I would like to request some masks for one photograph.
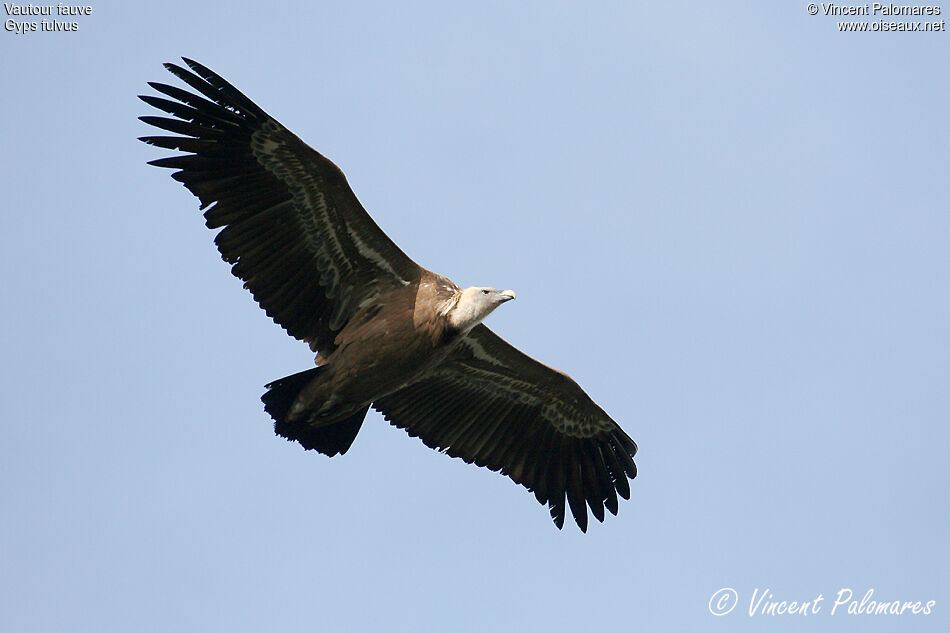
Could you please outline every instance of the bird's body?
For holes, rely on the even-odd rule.
[[[634,478],[636,445],[568,376],[529,358],[500,339],[481,323],[496,307],[514,298],[514,292],[477,287],[463,289],[446,278],[417,265],[392,243],[362,208],[339,169],[284,128],[222,78],[198,63],[186,60],[193,73],[171,64],[165,66],[201,95],[162,84],[149,84],[176,101],[146,96],[141,99],[177,118],[142,117],[144,122],[184,136],[143,137],[147,143],[187,153],[151,162],[156,165],[178,169],[173,175],[201,199],[209,228],[222,228],[215,241],[223,257],[269,315],[295,337],[308,342],[317,355],[314,368],[272,382],[262,399],[278,434],[331,456],[348,451],[370,406],[431,447],[503,473],[533,491],[540,502],[548,504],[557,525],[562,526],[566,500],[580,528],[587,530],[586,504],[600,521],[606,508],[617,514],[617,495],[629,497],[627,478]]]
[[[316,364],[324,369],[301,390],[288,411],[288,421],[326,424],[357,410],[412,383],[440,364],[466,334],[497,305],[514,297],[513,292],[500,293],[490,288],[474,289],[486,296],[500,295],[496,302],[465,316],[465,291],[444,277],[425,270],[418,283],[407,284],[374,297],[348,320],[334,340],[335,349],[327,356],[317,355]]]
[[[325,378],[321,380],[319,391],[324,398],[334,397],[347,402],[367,404],[404,386],[442,360],[453,344],[457,343],[459,332],[450,326],[447,317],[439,312],[442,303],[452,300],[449,288],[429,282],[422,282],[384,293],[368,305],[359,309],[341,330],[335,341],[337,348],[327,357],[320,356],[317,363],[327,369]]]

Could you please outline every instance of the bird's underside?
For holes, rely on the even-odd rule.
[[[199,198],[208,228],[220,230],[214,240],[221,254],[267,314],[284,329],[319,352],[317,367],[272,382],[262,399],[278,434],[331,456],[347,452],[370,406],[431,448],[502,473],[532,491],[561,528],[568,505],[580,529],[586,532],[588,508],[598,520],[618,511],[618,497],[630,498],[628,479],[636,477],[636,444],[571,378],[519,352],[480,322],[498,306],[514,298],[513,291],[461,287],[417,265],[386,236],[361,206],[339,168],[313,150],[218,75],[198,63],[185,59],[189,70],[171,63],[164,66],[193,91],[158,83],[149,83],[161,96],[140,96],[145,102],[172,117],[143,116],[142,121],[175,135],[141,137],[146,143],[182,153],[149,164],[174,169],[172,176]]]

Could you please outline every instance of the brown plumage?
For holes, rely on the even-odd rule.
[[[142,116],[142,121],[178,136],[143,136],[145,143],[185,153],[149,163],[177,170],[171,175],[199,198],[209,229],[221,229],[214,241],[222,255],[268,315],[291,334],[317,350],[316,367],[272,382],[262,399],[279,435],[331,456],[347,452],[370,406],[432,448],[502,473],[532,491],[540,503],[548,505],[557,527],[562,527],[567,505],[582,531],[587,528],[587,507],[602,522],[605,508],[616,515],[619,497],[630,498],[628,479],[636,476],[635,443],[571,378],[517,351],[480,322],[499,305],[514,298],[513,291],[461,287],[417,265],[387,237],[360,205],[341,171],[208,68],[185,58],[191,70],[169,63],[166,68],[199,94],[160,83],[148,84],[166,97],[140,96],[142,100],[176,118]]]

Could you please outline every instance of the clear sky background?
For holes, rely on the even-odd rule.
[[[838,33],[836,18],[808,15],[805,2],[632,3],[494,2],[120,3],[95,0],[76,33],[0,33],[2,138],[0,245],[3,326],[0,330],[0,630],[25,632],[310,631],[944,631],[950,629],[948,471],[950,324],[950,33]],[[312,366],[312,354],[268,319],[220,260],[191,194],[146,161],[166,154],[134,140],[153,131],[135,118],[153,112],[136,98],[150,81],[175,82],[160,64],[191,56],[225,76],[285,125],[337,163],[374,219],[415,261],[462,284],[515,288],[519,298],[491,316],[488,325],[525,352],[571,374],[638,443],[640,473],[618,515],[582,534],[570,523],[560,532],[531,494],[501,476],[437,454],[371,412],[350,453],[332,460],[275,437],[259,400],[265,382]],[[930,616],[829,615],[840,588],[884,601],[937,601]],[[824,600],[820,614],[748,617],[751,594],[767,589],[779,600]],[[723,618],[710,615],[708,601],[723,586],[736,589],[740,605]]]

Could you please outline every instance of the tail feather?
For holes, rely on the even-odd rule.
[[[330,457],[347,452],[359,431],[369,407],[366,405],[350,416],[340,421],[323,426],[314,426],[299,423],[275,422],[275,432],[291,441],[297,441],[306,449],[314,449]]]
[[[292,441],[297,441],[306,449],[314,449],[331,457],[346,452],[352,444],[361,426],[370,405],[368,405],[338,420],[328,423],[314,424],[307,419],[289,420],[288,414],[302,389],[318,376],[321,366],[276,380],[265,387],[269,390],[261,397],[265,410],[275,421],[275,433]],[[314,403],[314,407],[318,408],[321,403]]]
[[[322,368],[315,367],[311,369],[278,379],[266,385],[267,392],[261,397],[265,410],[276,421],[285,420],[290,409],[296,400],[301,390],[315,378]]]

